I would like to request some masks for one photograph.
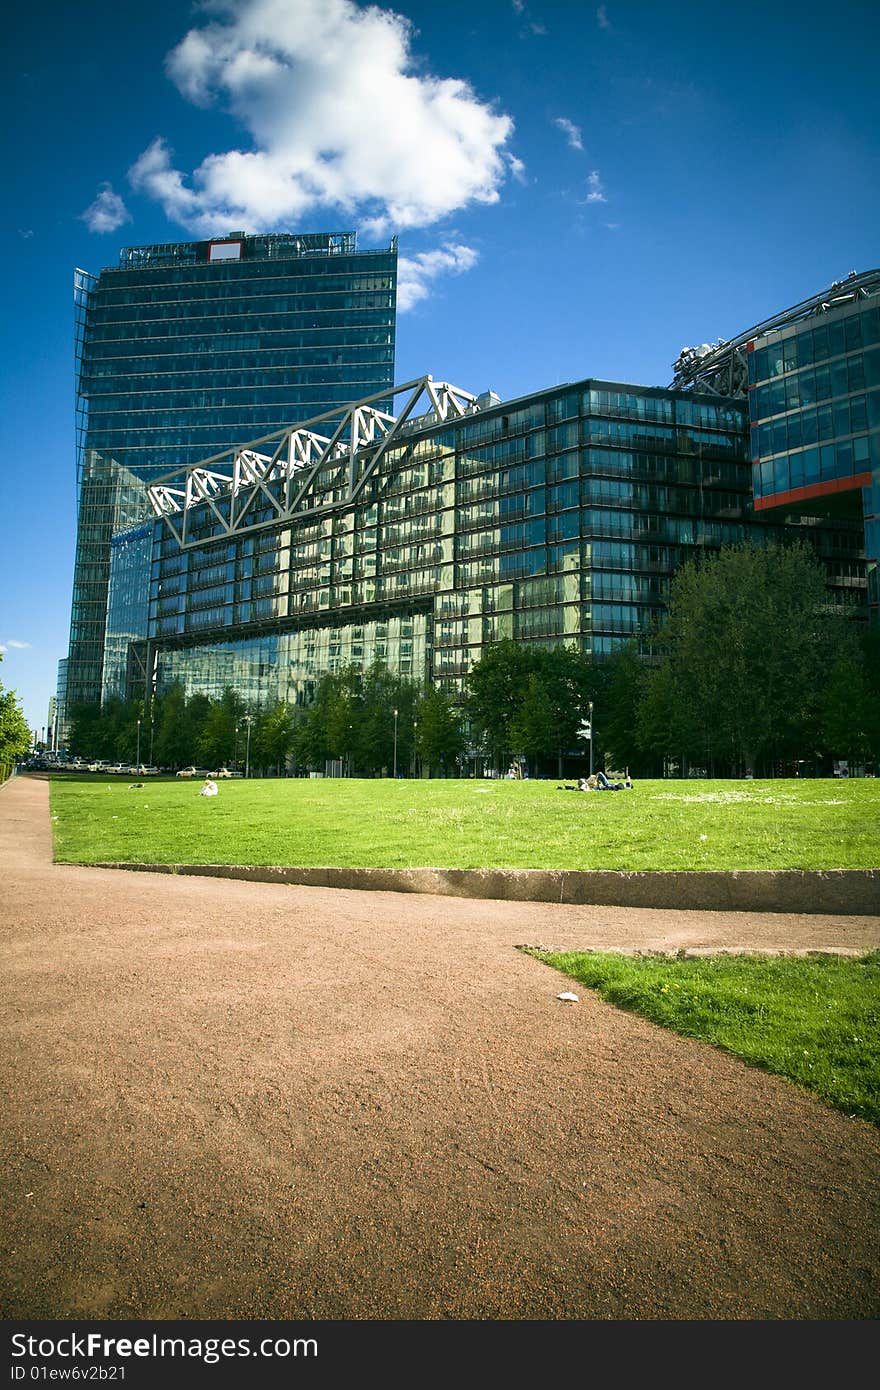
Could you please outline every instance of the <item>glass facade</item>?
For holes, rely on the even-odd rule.
[[[80,470],[79,500],[70,639],[64,692],[58,691],[59,707],[63,712],[80,702],[96,703],[100,698],[106,624],[107,599],[111,564],[110,539],[115,533],[143,519],[147,508],[142,481],[111,458],[89,448],[85,453]]]
[[[397,241],[384,251],[358,252],[354,233],[256,236],[234,235],[219,240],[122,249],[119,265],[92,276],[77,270],[75,282],[77,369],[77,465],[81,496],[69,667],[69,702],[99,700],[102,690],[103,610],[106,606],[111,532],[90,509],[84,471],[87,456],[99,454],[142,482],[308,417],[340,408],[349,401],[392,388],[394,372]],[[76,635],[86,626],[96,639],[84,646]],[[81,596],[89,586],[88,615],[82,608]]]
[[[877,568],[880,550],[880,307],[875,294],[768,334],[749,345],[749,408],[754,498],[757,512],[835,509],[841,519],[849,513],[853,525],[864,526],[869,602],[874,610],[880,602]]]
[[[157,693],[161,693],[177,682],[191,693],[197,690],[219,700],[226,687],[232,687],[250,703],[307,702],[323,673],[351,664],[367,666],[376,658],[403,675],[421,677],[426,669],[426,644],[429,618],[424,612],[359,622],[342,622],[329,626],[265,633],[261,635],[207,643],[191,649],[159,649],[157,665]]]
[[[664,611],[670,578],[685,560],[723,544],[797,532],[811,539],[830,570],[842,602],[861,600],[863,590],[857,538],[848,528],[808,519],[766,520],[752,513],[746,402],[585,380],[399,436],[386,450],[356,503],[274,526],[220,536],[216,513],[198,509],[187,532],[197,543],[183,549],[163,522],[155,523],[150,588],[149,631],[159,690],[178,679],[189,689],[217,693],[231,683],[254,699],[304,700],[321,675],[351,661],[366,665],[377,655],[394,670],[460,694],[467,672],[488,645],[503,638],[554,645],[574,642],[584,651],[602,656],[634,636],[646,638]]]
[[[138,645],[147,635],[149,589],[154,523],[148,521],[114,535],[111,540],[110,568],[103,664],[102,703],[112,698],[125,698],[132,685],[143,687],[143,672],[137,671],[137,659],[141,650]]]

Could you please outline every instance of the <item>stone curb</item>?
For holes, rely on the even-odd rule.
[[[242,866],[184,864],[106,863],[85,864],[90,867],[223,878],[265,883],[355,890],[434,894],[470,898],[649,908],[843,915],[880,915],[880,869],[809,871],[793,870],[645,872],[419,868],[414,869]]]

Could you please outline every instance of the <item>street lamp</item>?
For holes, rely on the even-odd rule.
[[[252,720],[252,716],[247,715],[243,718],[247,728],[246,756],[245,779],[249,778],[249,751],[251,728]]]
[[[140,743],[141,725],[142,721],[140,717],[137,720],[137,742],[136,763],[136,767],[140,768]]]
[[[150,720],[150,744],[149,761],[151,768],[153,765],[153,749],[154,729],[153,710],[151,705]]]
[[[393,778],[397,779],[397,765],[398,743],[398,709],[394,708],[393,712],[394,718],[394,735],[393,758]]]
[[[413,724],[413,776],[418,777],[418,721],[414,719]]]
[[[590,735],[589,742],[590,755],[589,760],[589,771],[591,777],[593,774],[593,758],[594,736],[593,713],[593,703],[591,700],[588,707],[589,709]]]

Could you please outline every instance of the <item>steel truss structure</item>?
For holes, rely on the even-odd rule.
[[[347,508],[355,504],[388,449],[414,432],[477,412],[477,396],[427,375],[346,406],[341,421],[338,410],[321,414],[303,423],[162,476],[145,488],[150,504],[183,549],[217,539]],[[397,416],[379,406],[400,395],[406,398]],[[315,425],[340,420],[330,435],[316,432]],[[416,415],[419,404],[428,407]],[[211,525],[206,536],[205,520]]]
[[[700,391],[710,394],[746,397],[748,384],[747,347],[749,343],[769,333],[828,312],[856,300],[880,293],[880,269],[860,273],[852,272],[844,280],[835,282],[826,290],[749,329],[730,341],[719,340],[716,344],[684,348],[673,366],[674,378],[669,389]]]

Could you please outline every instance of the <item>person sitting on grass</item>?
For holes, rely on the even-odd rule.
[[[212,797],[218,795],[218,788],[216,783],[211,779],[206,777],[203,785],[199,793],[200,796]]]

